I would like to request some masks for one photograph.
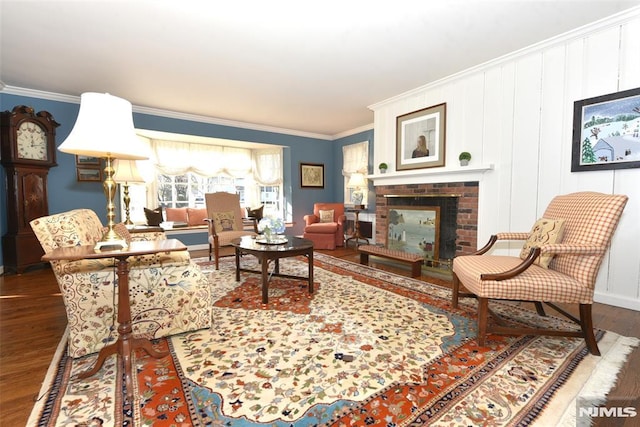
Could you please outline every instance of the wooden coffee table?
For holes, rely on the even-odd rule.
[[[268,304],[268,284],[270,275],[288,278],[308,280],[308,284],[309,294],[313,294],[313,242],[307,239],[289,236],[282,236],[282,243],[277,244],[261,242],[260,236],[243,236],[243,237],[232,240],[231,244],[235,249],[236,275],[236,281],[240,281],[240,271],[262,274],[262,305]],[[308,263],[308,277],[281,274],[279,270],[279,259],[296,256],[301,255],[306,256]],[[242,254],[250,254],[257,257],[261,265],[261,271],[255,270],[240,268],[240,259]],[[274,267],[273,272],[269,274],[269,264],[274,261]]]

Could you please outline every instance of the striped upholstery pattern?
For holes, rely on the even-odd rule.
[[[464,287],[478,296],[495,299],[513,299],[592,304],[596,276],[628,198],[624,195],[610,195],[593,192],[579,192],[555,197],[548,206],[543,216],[548,219],[565,219],[565,228],[562,243],[541,246],[541,253],[556,254],[546,270],[534,264],[516,277],[501,281],[481,280],[481,274],[504,272],[520,264],[522,260],[518,257],[487,255],[476,256],[472,255],[454,258],[453,270]],[[527,233],[499,233],[497,239],[526,239]]]

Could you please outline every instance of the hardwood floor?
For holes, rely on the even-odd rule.
[[[16,426],[25,425],[54,353],[66,327],[66,317],[62,299],[51,270],[47,268],[30,271],[20,275],[0,275],[0,426]],[[593,315],[595,325],[600,328],[610,330],[626,336],[640,337],[640,312],[594,303]],[[638,398],[640,394],[640,350],[635,348],[620,374],[617,386],[610,394],[610,398]],[[371,265],[381,269],[407,275],[409,270],[402,266],[372,258]],[[354,248],[331,251],[318,251],[358,263],[358,256]],[[419,279],[450,287],[450,282],[444,277],[431,277],[422,275]],[[201,251],[192,254],[193,258],[207,255]]]

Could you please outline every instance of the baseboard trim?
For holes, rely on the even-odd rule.
[[[640,311],[640,300],[632,298],[628,296],[606,294],[600,293],[596,291],[594,295],[594,302],[610,305],[617,307]]]

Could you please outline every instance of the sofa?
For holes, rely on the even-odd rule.
[[[133,257],[128,259],[130,269],[129,280],[133,334],[150,338],[157,338],[211,327],[212,320],[212,298],[208,281],[199,268],[190,258],[188,251],[173,252]],[[51,266],[61,291],[68,319],[68,351],[70,356],[76,358],[97,352],[106,345],[117,339],[117,287],[116,260],[112,258],[69,261],[51,261]],[[101,239],[105,228],[93,210],[77,209],[36,219],[30,223],[46,254],[57,248],[84,245],[92,245]],[[126,240],[157,240],[166,238],[164,232],[158,231],[147,233],[129,233],[124,225],[118,224],[115,229]]]
[[[187,227],[195,227],[199,226],[206,227],[208,223],[204,220],[207,218],[207,208],[165,208],[165,220],[169,222],[173,222],[175,227],[175,223],[183,224]]]

